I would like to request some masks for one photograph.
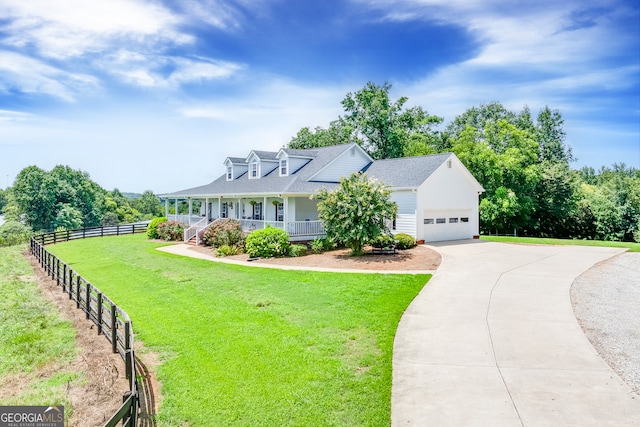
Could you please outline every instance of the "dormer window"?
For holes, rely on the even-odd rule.
[[[251,162],[250,167],[250,178],[257,178],[259,177],[258,170],[258,162],[255,160]]]
[[[281,159],[280,162],[280,176],[287,176],[288,174],[288,163],[287,159]]]
[[[350,150],[350,155],[351,157],[355,157],[356,153],[356,148],[354,147],[353,146]]]
[[[231,166],[227,166],[227,172],[226,177],[227,181],[229,181],[233,180],[233,167]]]

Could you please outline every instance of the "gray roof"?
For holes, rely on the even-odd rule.
[[[229,160],[234,164],[246,164],[246,160],[245,158],[233,157],[228,157],[228,161]]]
[[[283,148],[282,151],[283,151],[290,156],[310,157],[314,157],[317,155],[317,151],[312,149],[295,149]]]
[[[451,153],[438,154],[423,156],[388,159],[374,161],[366,170],[367,175],[382,181],[387,185],[393,188],[414,188],[420,185],[441,165],[451,156]]]
[[[252,152],[256,154],[261,160],[271,160],[276,161],[277,159],[276,158],[277,152],[265,151],[253,150]]]
[[[319,182],[309,181],[310,178],[355,144],[344,144],[332,146],[322,147],[311,150],[293,150],[295,155],[313,157],[306,165],[284,177],[279,176],[278,167],[275,167],[264,176],[258,179],[249,179],[247,172],[242,174],[231,181],[227,181],[225,173],[209,184],[162,195],[166,197],[230,196],[234,196],[266,194],[312,194],[323,187],[330,190],[337,186],[338,182]],[[451,153],[424,156],[379,160],[373,162],[363,169],[369,176],[380,180],[392,188],[416,188],[426,180],[444,161],[450,157]],[[262,153],[275,153],[253,150],[260,157]]]
[[[335,187],[337,183],[311,182],[307,180],[341,154],[356,144],[344,144],[339,145],[317,148],[310,150],[296,150],[300,152],[314,153],[315,157],[303,167],[287,176],[280,177],[277,165],[264,176],[258,179],[249,179],[248,174],[244,173],[230,182],[226,180],[226,173],[209,184],[162,195],[166,197],[190,197],[219,195],[224,196],[240,196],[246,194],[311,194],[322,188],[330,189]],[[254,151],[259,157],[261,153],[272,153]]]

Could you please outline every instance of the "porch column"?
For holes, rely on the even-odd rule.
[[[165,198],[165,217],[168,218],[169,214],[169,199],[167,198]]]
[[[283,225],[284,229],[288,234],[288,196],[283,196]]]
[[[221,207],[222,201],[221,203],[222,197],[218,197],[218,218],[222,217],[221,216]]]
[[[261,215],[263,221],[266,221],[267,216],[266,217],[267,201],[267,197],[265,196],[264,195],[263,202]],[[266,229],[266,222],[264,224]]]
[[[175,208],[174,212],[175,214],[175,218],[173,219],[178,220],[178,198],[176,198],[175,201]]]
[[[205,217],[207,220],[211,217],[210,216],[209,201],[208,203],[209,198],[207,196],[205,199]]]

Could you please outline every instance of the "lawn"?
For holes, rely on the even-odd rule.
[[[640,252],[640,243],[611,241],[589,240],[567,239],[543,238],[520,237],[506,236],[488,236],[484,235],[480,238],[487,241],[502,242],[529,244],[562,245],[593,246],[627,248],[629,252]]]
[[[136,337],[150,350],[159,354],[163,363],[157,368],[163,399],[157,421],[159,426],[384,426],[390,424],[391,366],[393,340],[401,314],[428,280],[429,275],[397,275],[326,273],[252,268],[181,257],[155,250],[161,243],[146,240],[144,235],[128,235],[69,242],[47,247],[123,308],[131,316]]]
[[[62,320],[56,307],[44,299],[37,287],[31,266],[22,255],[25,245],[6,247],[0,247],[0,405],[64,405],[67,420],[73,411],[66,393],[68,382],[84,382],[83,374],[65,369],[65,365],[76,357],[75,331],[70,322]],[[11,393],[3,392],[11,389]]]

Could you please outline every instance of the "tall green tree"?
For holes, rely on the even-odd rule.
[[[317,127],[312,131],[307,127],[300,130],[289,143],[289,148],[311,148],[355,142],[359,144],[375,159],[402,157],[410,153],[437,152],[442,140],[432,128],[442,122],[442,118],[428,114],[422,107],[405,108],[408,97],[401,97],[395,101],[391,101],[389,93],[392,86],[385,82],[382,86],[369,81],[361,90],[346,95],[342,102],[345,115],[332,122],[328,128]]]
[[[563,163],[567,164],[575,160],[573,156],[571,148],[565,144],[566,133],[563,128],[564,120],[559,110],[552,110],[546,105],[539,113],[537,117],[536,130],[536,138],[539,144],[540,160],[555,163]]]
[[[343,107],[346,114],[344,119],[354,125],[359,139],[363,146],[374,159],[381,159],[402,157],[412,135],[421,134],[431,138],[433,126],[441,123],[443,119],[437,116],[430,115],[420,107],[405,108],[408,97],[401,97],[393,103],[389,96],[389,92],[392,86],[388,83],[379,86],[372,82],[368,82],[363,89],[354,93],[348,93],[342,102]]]
[[[14,182],[12,189],[12,199],[16,206],[18,213],[33,230],[50,230],[57,214],[57,209],[59,186],[58,180],[42,169],[36,166],[29,166],[19,172]]]
[[[312,130],[307,127],[302,128],[291,140],[288,145],[291,149],[304,149],[344,144],[354,142],[359,142],[355,134],[355,129],[352,124],[342,119],[331,121],[329,128],[325,129],[319,126]]]
[[[534,190],[541,175],[537,166],[538,156],[538,147],[532,133],[518,128],[504,118],[497,121],[489,120],[482,129],[477,129],[469,125],[458,135],[453,138],[452,150],[478,180],[486,190],[482,197],[480,209],[481,219],[481,226],[484,231],[505,233],[528,225],[535,203]]]
[[[150,190],[147,190],[142,193],[141,197],[132,200],[131,203],[132,207],[138,211],[143,215],[150,218],[149,219],[163,215],[164,211],[164,208],[159,198]]]
[[[320,190],[313,197],[318,200],[318,207],[319,219],[323,225],[328,237],[335,241],[343,243],[352,250],[352,255],[362,255],[364,251],[364,245],[370,242],[378,236],[387,231],[386,222],[397,215],[397,204],[390,200],[391,191],[387,186],[376,180],[368,178],[366,174],[360,173],[353,173],[348,177],[342,178],[338,188],[332,191]]]

